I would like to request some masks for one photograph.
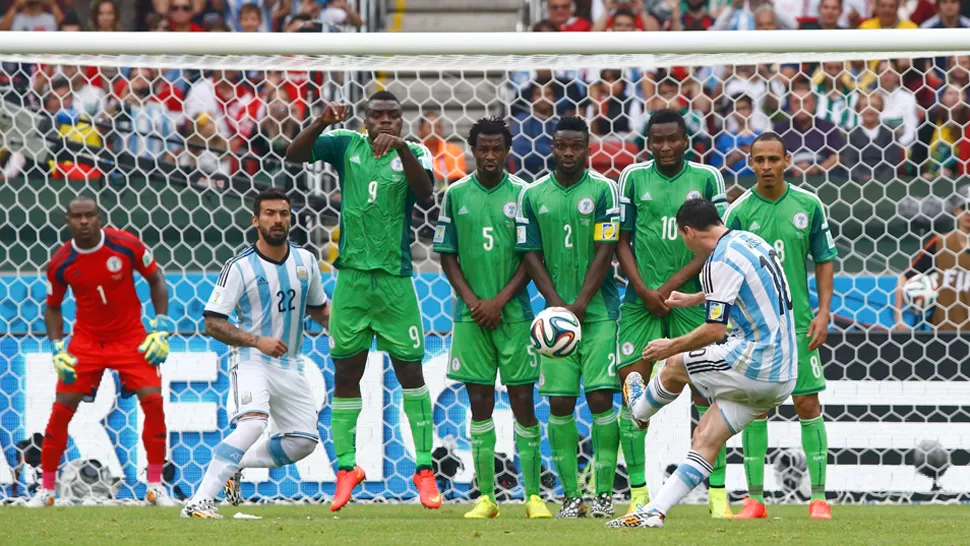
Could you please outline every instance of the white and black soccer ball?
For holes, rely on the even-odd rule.
[[[935,276],[922,274],[917,274],[906,281],[903,287],[903,294],[905,303],[912,309],[914,313],[921,315],[932,309],[936,302],[939,287]]]
[[[560,358],[572,355],[576,350],[581,340],[582,334],[580,321],[572,312],[563,307],[551,307],[540,312],[533,321],[530,329],[533,348],[539,353],[547,357]]]

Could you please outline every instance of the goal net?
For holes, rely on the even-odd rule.
[[[341,194],[332,169],[286,162],[286,144],[331,100],[353,105],[346,128],[362,129],[362,101],[379,88],[394,92],[404,105],[406,137],[424,142],[433,152],[437,195],[412,213],[413,255],[427,346],[424,371],[434,404],[435,468],[446,499],[464,501],[476,495],[469,434],[470,404],[462,386],[446,379],[453,295],[430,246],[441,196],[446,186],[476,168],[464,139],[472,122],[488,114],[508,119],[514,133],[510,169],[530,181],[551,169],[551,131],[557,116],[580,115],[591,125],[591,168],[615,179],[626,165],[648,159],[643,130],[652,112],[671,107],[683,113],[691,141],[688,158],[720,169],[731,201],[754,182],[745,157],[754,136],[769,129],[782,132],[792,154],[791,182],[818,193],[838,247],[831,329],[813,373],[825,374],[827,389],[820,395],[828,431],[828,490],[841,501],[965,499],[970,486],[967,394],[970,342],[961,332],[970,316],[970,256],[956,234],[970,232],[964,183],[970,159],[970,39],[942,31],[720,33],[419,35],[264,35],[256,45],[239,36],[2,34],[0,48],[0,272],[0,501],[23,499],[39,480],[38,446],[49,415],[56,380],[44,331],[45,265],[65,236],[63,208],[74,195],[95,195],[109,225],[135,233],[151,247],[168,280],[178,333],[162,372],[170,439],[166,482],[180,499],[196,490],[216,444],[227,432],[228,348],[201,333],[201,311],[223,264],[251,239],[251,198],[260,188],[279,186],[292,197],[297,220],[292,239],[318,255],[328,294],[334,285]],[[62,497],[139,499],[145,490],[140,408],[108,371],[95,398],[76,414],[62,472]],[[413,445],[401,407],[401,392],[386,354],[373,351],[363,380],[363,410],[357,430],[358,460],[369,477],[357,499],[412,501]],[[318,400],[321,443],[313,455],[288,468],[244,472],[243,494],[259,501],[326,501],[333,492],[336,460],[329,434],[333,373],[326,334],[312,327],[304,344],[307,378]],[[779,501],[805,501],[810,489],[798,418],[790,402],[771,416],[765,491]],[[647,440],[647,482],[654,493],[687,450],[695,414],[686,395],[654,419]],[[522,498],[507,392],[496,385],[497,478],[504,498]],[[925,314],[909,304],[896,287],[918,272],[937,282]],[[728,444],[727,488],[738,496],[746,489],[739,435]],[[591,471],[590,412],[580,400],[581,470]],[[560,492],[544,433],[543,493],[551,497]],[[628,494],[626,463],[621,455],[615,492]],[[549,404],[537,396],[537,415],[545,426]],[[75,309],[70,302],[63,308],[70,323]]]

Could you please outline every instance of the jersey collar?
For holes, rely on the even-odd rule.
[[[263,260],[278,266],[284,264],[288,259],[290,255],[290,246],[287,242],[287,251],[284,257],[279,261],[277,261],[267,256],[261,252],[256,244],[254,242],[253,246],[255,253]]]
[[[101,237],[99,243],[90,249],[82,249],[77,246],[73,238],[72,238],[71,242],[73,250],[81,254],[90,254],[95,252],[99,250],[104,246],[105,240],[105,233],[103,229],[100,232]]]
[[[655,159],[653,168],[659,176],[664,180],[669,182],[673,181],[677,179],[687,170],[688,166],[688,161],[685,159],[683,162],[682,168],[674,175],[672,177],[668,177],[662,173]]]
[[[495,186],[491,188],[487,188],[481,183],[479,179],[477,169],[473,176],[473,178],[475,183],[483,192],[487,193],[491,193],[495,191],[501,187],[505,184],[509,177],[509,173],[506,171],[503,172],[503,176],[501,180]]]
[[[559,189],[566,192],[569,192],[578,187],[584,182],[589,175],[589,169],[587,168],[584,172],[582,177],[574,184],[568,187],[562,185],[557,179],[554,172],[550,173],[549,177],[555,185]]]
[[[750,191],[754,194],[755,197],[764,202],[770,204],[775,205],[783,201],[787,196],[790,192],[791,184],[785,181],[786,185],[785,191],[780,197],[775,200],[771,200],[765,197],[758,192],[755,187],[752,187]]]

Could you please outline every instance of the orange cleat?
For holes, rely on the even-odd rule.
[[[748,498],[741,511],[734,515],[733,519],[737,520],[754,519],[764,519],[768,517],[767,511],[765,505],[753,498]]]
[[[352,470],[339,470],[337,476],[337,485],[333,500],[330,507],[331,512],[335,512],[339,510],[351,500],[354,488],[365,480],[365,473],[358,465]]]
[[[810,503],[809,508],[810,519],[828,520],[832,520],[831,507],[824,499],[816,499]]]
[[[442,499],[438,489],[434,474],[428,469],[424,469],[414,475],[414,483],[418,490],[421,504],[428,509],[436,509],[440,507],[442,503]]]

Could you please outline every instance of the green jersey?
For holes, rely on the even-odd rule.
[[[713,201],[722,217],[727,206],[723,179],[719,171],[713,167],[686,161],[680,172],[671,178],[667,177],[656,168],[654,160],[628,166],[623,171],[619,181],[620,189],[622,231],[631,233],[632,249],[640,275],[648,288],[657,289],[692,260],[694,256],[679,237],[675,216],[686,199],[703,198]],[[688,293],[701,292],[699,279],[692,279],[679,289]],[[626,290],[624,301],[630,303],[639,301],[636,290]]]
[[[835,259],[838,255],[821,202],[815,194],[801,188],[788,184],[785,192],[778,200],[770,201],[763,197],[753,189],[749,189],[732,204],[727,213],[725,223],[730,229],[740,229],[757,234],[774,247],[787,278],[791,294],[797,333],[806,333],[813,316],[809,295],[806,261],[810,254],[815,263],[823,263]]]
[[[519,199],[519,217],[517,221],[517,250],[523,252],[540,251],[557,293],[567,304],[574,302],[580,292],[588,270],[595,256],[595,243],[615,244],[618,240],[618,200],[616,187],[611,180],[588,169],[580,181],[567,188],[561,185],[552,172],[523,190]],[[617,320],[619,307],[618,291],[612,275],[607,275],[601,287],[592,298],[585,311],[585,322]]]
[[[381,158],[376,158],[367,134],[337,128],[318,137],[312,148],[311,161],[326,161],[336,169],[341,189],[339,254],[334,267],[366,271],[379,269],[398,276],[410,276],[412,272],[411,245],[411,217],[416,198],[410,191],[400,156],[394,149]],[[422,145],[409,141],[408,146],[434,181],[431,153]]]
[[[491,189],[486,188],[479,182],[476,171],[454,183],[445,191],[434,237],[435,252],[457,255],[464,276],[475,295],[482,299],[495,297],[509,282],[521,262],[521,257],[516,251],[516,236],[515,221],[518,197],[527,184],[519,178],[506,173],[501,182]],[[508,322],[531,320],[533,315],[528,290],[524,288],[504,306],[502,313],[503,321]],[[473,322],[470,312],[460,296],[455,295],[454,322]]]

